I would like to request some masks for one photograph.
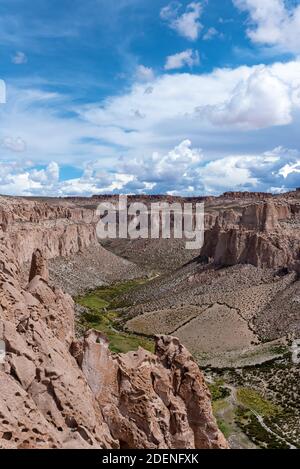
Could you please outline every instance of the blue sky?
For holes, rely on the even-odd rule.
[[[113,2],[101,0],[0,0],[0,77],[6,85],[6,103],[0,105],[0,193],[24,195],[64,195],[120,192],[124,193],[217,194],[227,190],[259,190],[280,192],[300,186],[300,148],[299,133],[300,109],[300,2],[296,0],[204,0],[200,1],[134,0],[120,0]]]

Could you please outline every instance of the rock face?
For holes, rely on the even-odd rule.
[[[269,197],[265,200],[227,209],[219,210],[216,218],[206,218],[211,223],[206,223],[205,243],[201,252],[201,257],[213,260],[217,265],[228,266],[239,264],[251,264],[258,267],[273,268],[277,269],[285,267],[293,268],[300,255],[300,204],[284,201],[272,201]]]
[[[188,352],[176,339],[169,337],[158,337],[156,355],[141,350],[125,355],[111,355],[106,338],[98,332],[90,330],[82,340],[75,340],[73,299],[60,289],[49,285],[46,259],[39,244],[41,238],[46,242],[46,256],[57,251],[69,252],[83,245],[80,238],[75,243],[64,236],[58,240],[39,225],[32,230],[33,236],[30,246],[26,246],[26,242],[16,245],[16,239],[22,240],[22,236],[10,225],[16,217],[24,217],[25,221],[19,221],[21,233],[25,229],[26,239],[30,239],[28,226],[22,227],[46,214],[44,205],[39,209],[35,206],[33,212],[18,202],[16,213],[1,211],[0,250],[0,337],[6,344],[6,357],[4,363],[0,364],[0,448],[227,448],[227,443],[218,428],[212,412],[209,392],[199,369]],[[28,285],[22,287],[19,280],[20,261],[26,261],[30,251],[33,256]],[[59,210],[51,207],[47,213],[48,220],[52,222]],[[82,214],[70,214],[70,218],[82,219]],[[56,234],[63,234],[60,227]]]
[[[142,349],[112,358],[108,350],[108,344],[101,334],[91,330],[83,341],[82,370],[93,392],[103,411],[104,418],[113,436],[119,443],[121,448],[160,448],[192,448],[215,449],[228,447],[226,441],[218,429],[212,414],[209,392],[198,367],[189,353],[175,338],[164,336],[157,337],[156,346],[156,356]]]
[[[41,277],[43,279],[47,282],[49,282],[49,273],[46,260],[45,260],[41,251],[42,250],[36,249],[33,254],[32,257],[31,267],[29,277],[29,283],[37,276]]]
[[[19,199],[0,197],[0,227],[5,234],[9,235],[11,248],[14,252],[16,260],[20,263],[30,262],[33,252],[37,249],[42,250],[45,257],[49,259],[61,256],[68,256],[76,253],[92,245],[97,243],[96,228],[96,213],[94,208],[80,208],[69,202],[63,201],[57,203],[37,202]]]

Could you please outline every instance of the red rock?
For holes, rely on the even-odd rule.
[[[297,227],[298,223],[298,211],[287,203],[275,203],[271,200],[255,203],[240,208],[220,211],[213,227],[207,226],[204,245],[201,251],[201,256],[211,259],[217,264],[225,266],[248,263],[258,267],[262,267],[278,269],[285,267],[292,268],[300,253],[300,231]]]
[[[5,341],[7,356],[4,364],[0,366],[0,447],[5,448],[148,448],[227,448],[227,443],[218,429],[212,414],[210,397],[201,372],[185,348],[172,338],[158,338],[157,356],[142,350],[124,355],[111,355],[106,338],[96,331],[89,331],[82,340],[75,340],[74,319],[74,306],[71,297],[48,283],[47,257],[70,254],[95,241],[94,226],[86,220],[87,214],[82,210],[73,211],[68,207],[58,207],[30,202],[12,201],[8,199],[10,223],[6,224],[0,243],[0,337]],[[20,264],[26,261],[33,255],[28,287],[24,288],[20,283]],[[59,227],[54,226],[59,219]]]

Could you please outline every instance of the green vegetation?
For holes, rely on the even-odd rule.
[[[289,449],[289,445],[279,438],[267,431],[260,423],[255,415],[250,411],[239,406],[236,410],[236,423],[254,444],[263,449]]]
[[[224,387],[225,382],[221,379],[219,379],[213,383],[209,383],[208,385],[212,398],[212,403],[213,413],[216,418],[219,428],[222,432],[227,439],[232,433],[230,418],[228,420],[228,414],[230,414],[230,407],[227,399],[231,394],[230,389]]]
[[[212,398],[213,403],[214,402],[220,400],[225,399],[230,396],[231,393],[229,389],[223,386],[225,381],[219,380],[214,383],[208,385]]]
[[[225,437],[226,438],[228,439],[232,433],[232,429],[229,426],[224,420],[217,418],[217,423],[219,428]]]
[[[275,355],[283,355],[289,354],[289,348],[286,346],[282,345],[278,345],[270,348],[270,351]]]
[[[263,418],[266,425],[270,428],[283,411],[281,407],[265,399],[256,391],[252,389],[243,387],[237,389],[237,398],[240,405],[236,410],[236,423],[252,441],[254,443],[260,448],[275,449],[288,449],[289,445],[263,427],[258,418],[257,415],[259,415]]]
[[[273,417],[279,414],[282,410],[280,407],[263,398],[258,392],[252,389],[243,387],[245,388],[238,388],[237,392],[237,396],[238,400],[242,405],[248,409],[258,413],[263,417]]]
[[[140,346],[152,352],[154,351],[154,341],[148,338],[129,333],[123,332],[120,328],[118,321],[122,317],[122,312],[117,309],[129,304],[123,300],[122,295],[144,283],[144,280],[134,280],[107,287],[102,287],[90,292],[83,296],[76,298],[76,303],[84,307],[86,311],[80,316],[79,324],[84,330],[95,329],[104,333],[108,338],[110,342],[110,351],[117,353],[125,353],[129,351],[137,350]]]
[[[227,409],[228,405],[228,404],[227,400],[216,400],[218,401],[213,401],[212,404],[213,412],[216,418],[218,415],[218,413],[223,413],[223,411]]]

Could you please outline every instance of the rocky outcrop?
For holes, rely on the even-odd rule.
[[[300,227],[299,204],[292,204],[285,202],[276,203],[271,200],[253,203],[245,206],[220,210],[213,226],[211,227],[206,225],[205,242],[201,252],[201,258],[211,259],[215,264],[226,266],[241,264],[251,264],[258,267],[262,267],[279,269],[285,267],[292,268],[300,255]]]
[[[209,449],[227,448],[227,443],[217,426],[212,414],[210,395],[202,374],[189,352],[175,338],[163,336],[156,338],[156,356],[142,349],[112,358],[108,350],[108,343],[101,333],[90,331],[85,337],[82,345],[81,368],[103,412],[105,421],[109,427],[112,435],[119,443],[122,448],[146,448],[150,449],[179,448],[196,448]]]
[[[227,443],[218,429],[211,410],[210,396],[201,372],[186,349],[176,339],[165,337],[157,338],[157,355],[140,350],[124,355],[111,355],[106,338],[96,331],[89,331],[82,340],[75,340],[74,325],[74,307],[72,298],[59,289],[49,285],[46,259],[41,250],[34,250],[28,285],[24,288],[19,284],[20,250],[16,256],[14,243],[10,244],[10,237],[3,234],[0,246],[0,337],[6,344],[6,358],[0,366],[0,448],[196,448],[227,448]]]
[[[235,191],[231,191],[233,192],[226,192],[219,198],[226,199],[238,200],[243,199],[251,199],[256,201],[259,200],[272,199],[273,195],[271,193],[259,192],[251,192],[245,191],[241,192]]]
[[[49,259],[68,256],[80,252],[89,246],[97,244],[96,227],[97,218],[94,208],[80,208],[71,203],[64,201],[57,203],[37,202],[20,199],[0,197],[0,236],[1,231],[9,236],[10,242],[10,246],[14,253],[16,260],[21,264],[31,261],[32,254],[37,249],[42,250],[45,257]]]
[[[29,277],[29,283],[37,276],[41,277],[41,278],[47,282],[49,282],[49,273],[47,263],[42,253],[39,249],[36,249],[32,255],[32,259]]]

